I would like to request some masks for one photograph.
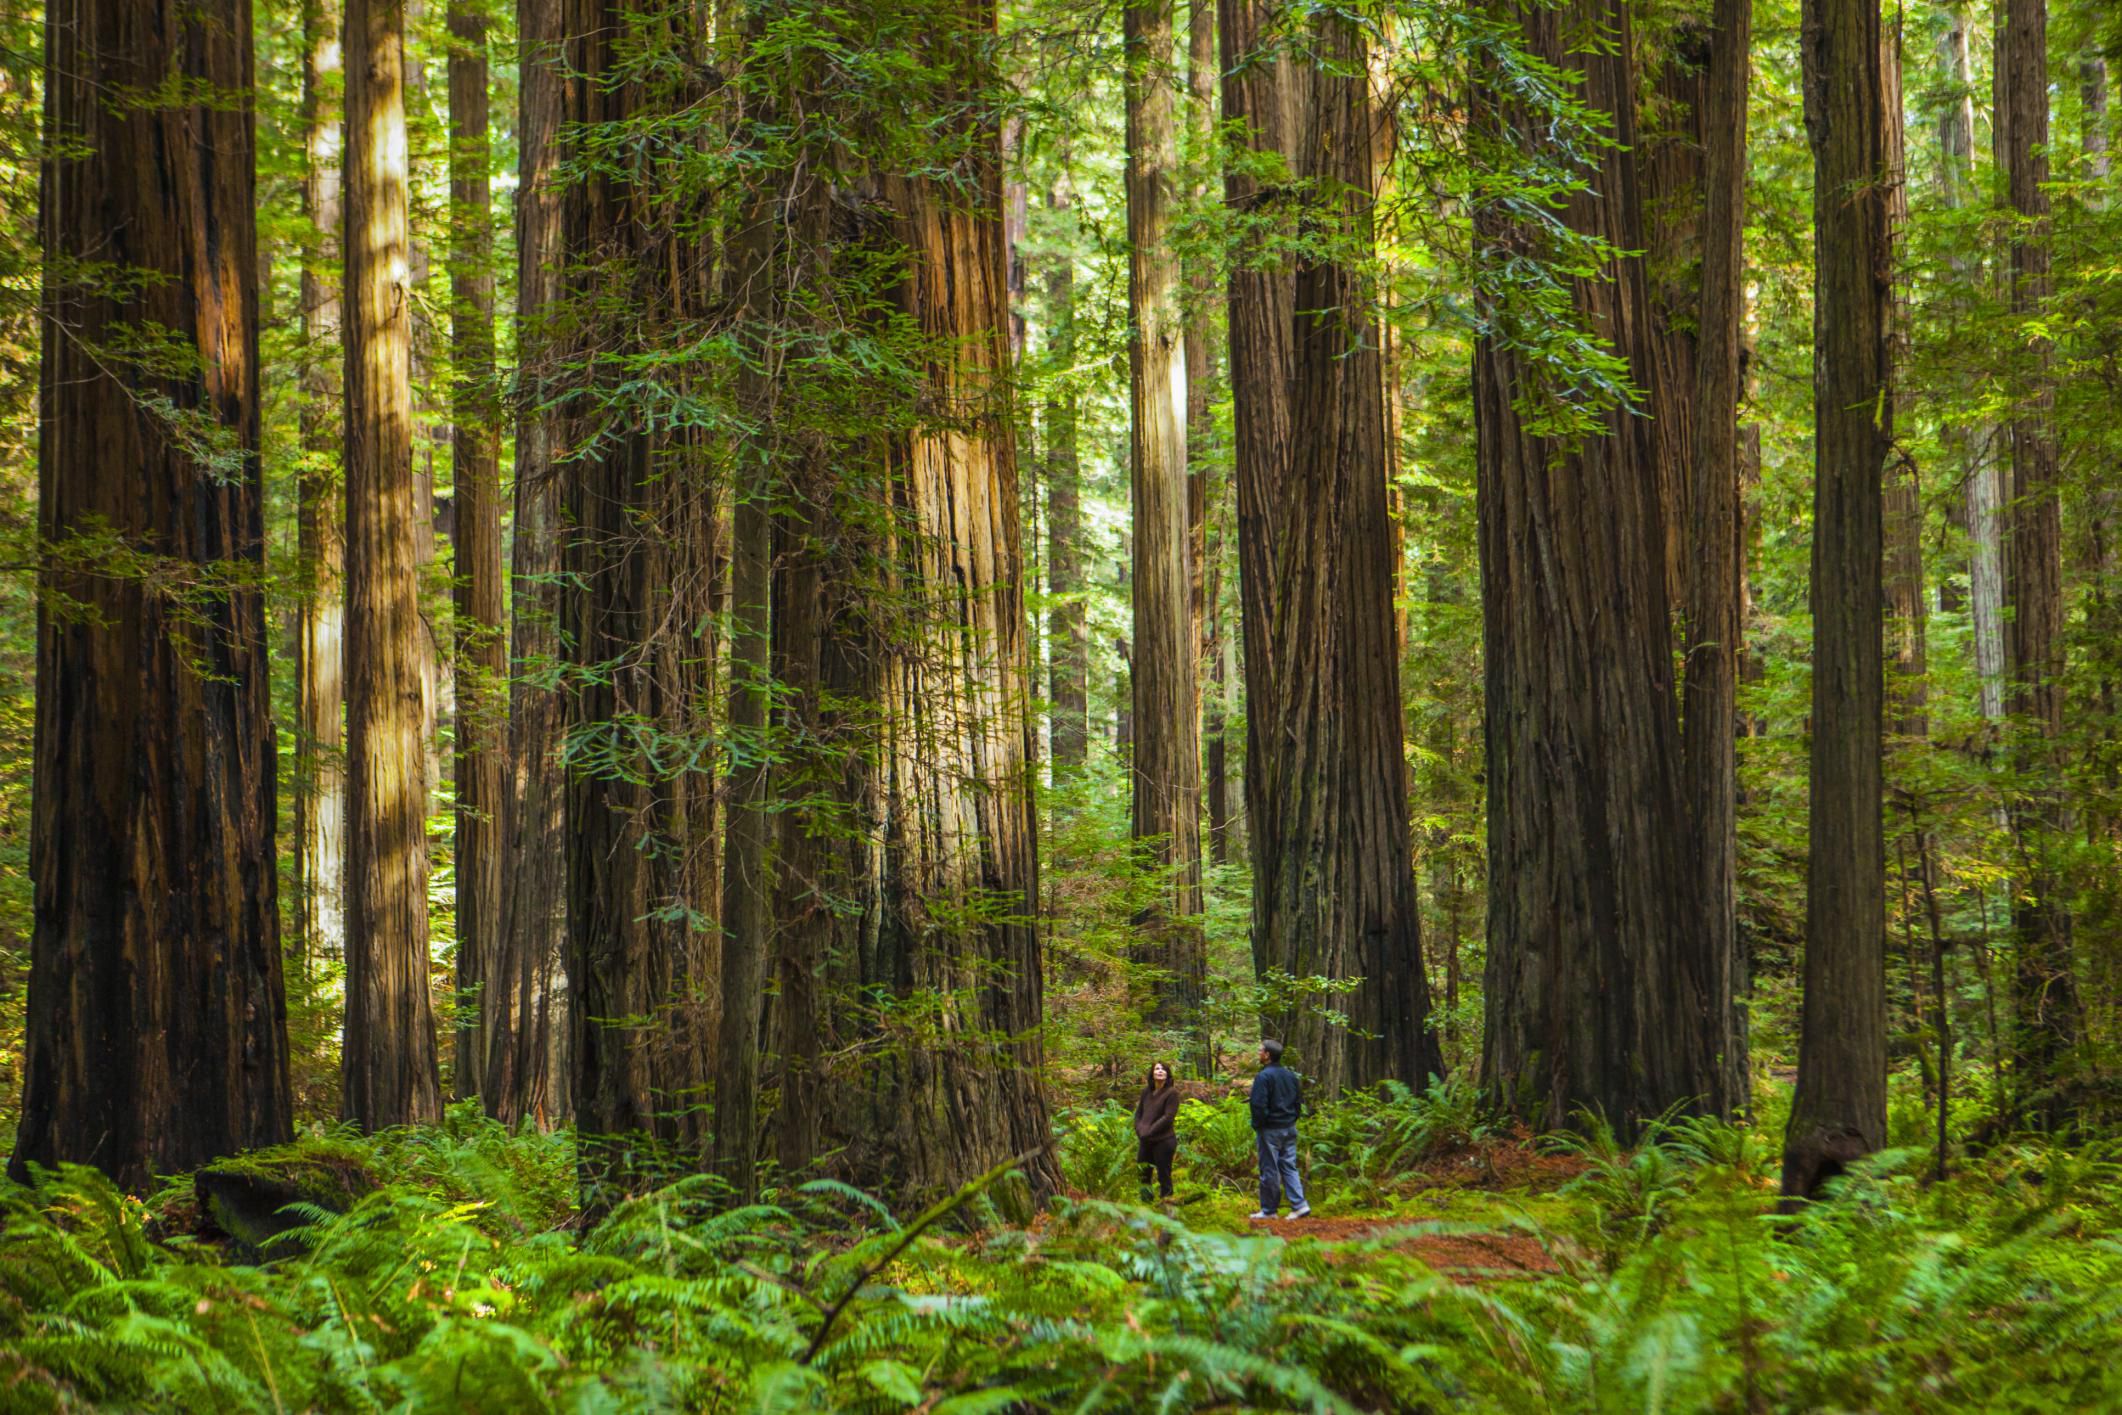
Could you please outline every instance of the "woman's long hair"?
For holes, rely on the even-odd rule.
[[[1142,1093],[1146,1096],[1155,1092],[1159,1089],[1156,1079],[1157,1068],[1162,1067],[1165,1073],[1164,1088],[1170,1088],[1176,1084],[1176,1073],[1168,1062],[1153,1061],[1145,1074],[1145,1085]]]

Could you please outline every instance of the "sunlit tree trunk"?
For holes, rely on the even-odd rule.
[[[1023,1154],[1036,1191],[1058,1184],[1042,1080],[1042,942],[1029,905],[1038,898],[1030,660],[1016,462],[1007,397],[1007,297],[998,134],[974,129],[961,181],[887,175],[876,192],[906,263],[898,303],[931,348],[926,403],[953,412],[952,425],[892,436],[886,457],[895,523],[880,551],[890,599],[923,609],[918,621],[888,632],[876,648],[883,736],[876,762],[880,833],[874,929],[843,977],[855,996],[876,998],[848,1021],[866,1031],[898,1014],[922,1021],[913,1033],[886,1033],[837,1109],[847,1168],[858,1181],[932,1193]],[[966,0],[950,12],[951,43],[994,33],[995,12],[987,0]]]
[[[1969,599],[1981,714],[1988,722],[2002,719],[2004,706],[2002,495],[1992,427],[1955,418],[1942,434],[1957,471],[1965,480],[1965,514],[1970,542]],[[1948,95],[1939,108],[1940,203],[1957,211],[1975,199],[1973,165],[1975,119],[1969,50],[1969,19],[1964,2],[1948,5],[1938,35],[1940,74]],[[1983,279],[1983,261],[1970,244],[1958,248],[1948,257],[1955,284],[1971,292]]]
[[[340,284],[327,267],[339,257],[341,220],[341,39],[335,0],[308,0],[304,8],[305,216],[312,229],[302,276],[302,463],[297,485],[298,560],[301,577],[297,614],[296,797],[299,942],[305,956],[339,957],[344,947],[345,791],[343,661],[344,592],[343,497],[339,475],[342,395]]]
[[[1883,568],[1890,653],[1889,730],[1900,737],[1927,737],[1927,610],[1922,540],[1923,512],[1918,468],[1911,458],[1897,453],[1886,466],[1883,505],[1884,554]],[[1902,17],[1896,10],[1892,24],[1882,24],[1882,126],[1883,180],[1887,187],[1888,248],[1896,267],[1910,225],[1903,94]],[[1906,366],[1913,343],[1909,308],[1896,278],[1888,289],[1889,376]]]
[[[502,888],[503,795],[506,765],[507,649],[503,619],[499,461],[500,425],[494,378],[494,279],[492,267],[487,22],[483,13],[460,0],[450,9],[451,229],[452,332],[456,581],[456,824],[455,853],[458,984],[465,1018],[459,1025],[453,1081],[458,1096],[482,1095],[486,1059],[492,1046]]]
[[[1882,482],[1891,446],[1889,202],[1883,122],[1884,90],[1879,10],[1870,0],[1805,0],[1802,43],[1806,116],[1815,162],[1815,479],[1811,595],[1814,623],[1807,934],[1798,1077],[1784,1149],[1783,1190],[1804,1197],[1886,1141],[1886,1043],[1884,857],[1882,828],[1883,574]]]
[[[566,1027],[558,964],[566,923],[560,701],[549,679],[559,657],[558,417],[543,406],[561,354],[549,322],[562,294],[563,208],[556,173],[562,105],[564,31],[560,0],[518,0],[519,74],[516,325],[521,388],[517,408],[512,531],[508,749],[501,807],[502,891],[495,950],[486,985],[489,1054],[484,1089],[488,1109],[503,1120],[554,1117],[568,1109],[568,1086],[551,1084],[552,1039]]]
[[[2010,425],[2011,479],[2004,564],[2007,707],[2028,734],[2016,764],[2027,777],[2010,820],[2024,869],[2013,908],[2019,1098],[2023,1105],[2054,1086],[2078,1037],[2078,1005],[2072,958],[2071,921],[2062,881],[2048,858],[2067,826],[2066,806],[2053,780],[2063,724],[2063,594],[2058,462],[2053,421],[2052,345],[2037,331],[2029,337],[2028,363]],[[2002,0],[1996,52],[1996,125],[1998,157],[2015,222],[2010,246],[2010,294],[2013,313],[2025,321],[2043,316],[2053,289],[2049,246],[2047,29],[2045,0]]]
[[[275,864],[275,764],[263,575],[253,114],[210,96],[251,91],[252,14],[245,0],[178,6],[119,0],[60,0],[47,11],[41,236],[45,260],[38,458],[40,569],[31,866],[33,913],[23,1101],[11,1171],[66,1162],[95,1165],[135,1192],[217,1156],[288,1139],[291,1122]],[[128,367],[112,351],[153,332],[175,358]],[[151,571],[112,573],[113,556],[148,556]],[[109,263],[122,282],[81,270],[81,262]]]
[[[1171,872],[1170,890],[1143,930],[1148,942],[1139,955],[1158,969],[1153,1015],[1166,1026],[1188,1025],[1203,999],[1206,963],[1203,934],[1186,920],[1201,911],[1199,726],[1186,430],[1187,386],[1178,264],[1171,243],[1178,172],[1178,112],[1170,71],[1174,37],[1171,0],[1138,0],[1125,6],[1127,154],[1126,177],[1129,253],[1132,594],[1131,684],[1135,731],[1131,771],[1133,832],[1149,866]]]
[[[1501,1102],[1534,1122],[1561,1126],[1592,1110],[1627,1132],[1674,1105],[1726,1110],[1731,1022],[1729,947],[1703,928],[1703,859],[1686,799],[1675,693],[1665,518],[1682,487],[1660,458],[1688,450],[1625,407],[1607,412],[1598,436],[1561,442],[1525,425],[1518,401],[1543,374],[1503,341],[1480,339],[1475,362],[1488,777],[1489,901],[1484,1077]],[[1619,147],[1600,154],[1587,184],[1559,213],[1568,226],[1628,253],[1646,249],[1629,11],[1614,0],[1577,0],[1553,10],[1520,5],[1514,11],[1532,53],[1578,74],[1577,97],[1612,118]],[[1580,318],[1610,339],[1640,387],[1667,385],[1692,414],[1697,380],[1666,374],[1645,262],[1625,256],[1573,287]],[[1525,234],[1497,212],[1477,213],[1477,255],[1507,248]],[[1477,121],[1523,130],[1533,121],[1488,83]],[[1611,33],[1611,47],[1579,49],[1572,35]]]
[[[412,463],[411,296],[408,254],[408,156],[404,100],[404,10],[390,0],[349,0],[346,10],[345,328],[346,364],[346,693],[348,710],[347,995],[342,1104],[347,1117],[371,1128],[435,1119],[440,1103],[429,974],[425,648],[417,581],[418,504]]]

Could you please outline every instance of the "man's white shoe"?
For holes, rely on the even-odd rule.
[[[1278,1216],[1264,1211],[1256,1211],[1248,1216],[1253,1221],[1272,1220]]]
[[[1309,1217],[1312,1211],[1308,1203],[1291,1210],[1291,1219],[1301,1219]]]

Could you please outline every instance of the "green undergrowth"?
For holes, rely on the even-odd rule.
[[[362,1175],[361,1191],[297,1202],[301,1222],[242,1264],[184,1185],[144,1204],[75,1168],[5,1191],[0,1247],[0,1411],[611,1411],[1546,1410],[1586,1411],[2099,1409],[2122,1402],[2111,1338],[2122,1320],[2122,1145],[2003,1147],[1946,1183],[1926,1183],[1915,1152],[1883,1154],[1822,1203],[1780,1218],[1761,1134],[1711,1122],[1676,1123],[1629,1147],[1593,1126],[1524,1186],[1498,1191],[1432,1181],[1446,1157],[1521,1140],[1445,1126],[1457,1097],[1398,1094],[1331,1107],[1310,1119],[1312,1181],[1324,1214],[1380,1219],[1377,1233],[1335,1243],[1246,1232],[1247,1171],[1208,1134],[1222,1107],[1187,1111],[1203,1142],[1170,1211],[1130,1202],[1131,1158],[1108,1111],[1068,1117],[1061,1152],[1071,1189],[1027,1228],[1004,1224],[977,1185],[915,1217],[828,1181],[786,1188],[734,1210],[706,1178],[685,1179],[583,1226],[569,1205],[573,1148],[565,1137],[517,1135],[458,1111],[444,1127],[371,1139],[331,1134],[241,1161],[244,1173]],[[1436,1244],[1479,1231],[1538,1246],[1553,1272],[1511,1277],[1432,1268]],[[1440,1130],[1395,1158],[1409,1178],[1358,1170],[1421,1112]]]

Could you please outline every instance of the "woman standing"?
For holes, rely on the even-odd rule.
[[[1138,1162],[1142,1168],[1141,1180],[1146,1200],[1152,1169],[1159,1183],[1159,1197],[1170,1199],[1173,1193],[1172,1168],[1176,1150],[1175,1122],[1180,1100],[1170,1068],[1164,1062],[1156,1062],[1151,1067],[1143,1090],[1134,1108],[1134,1126],[1138,1141]]]

